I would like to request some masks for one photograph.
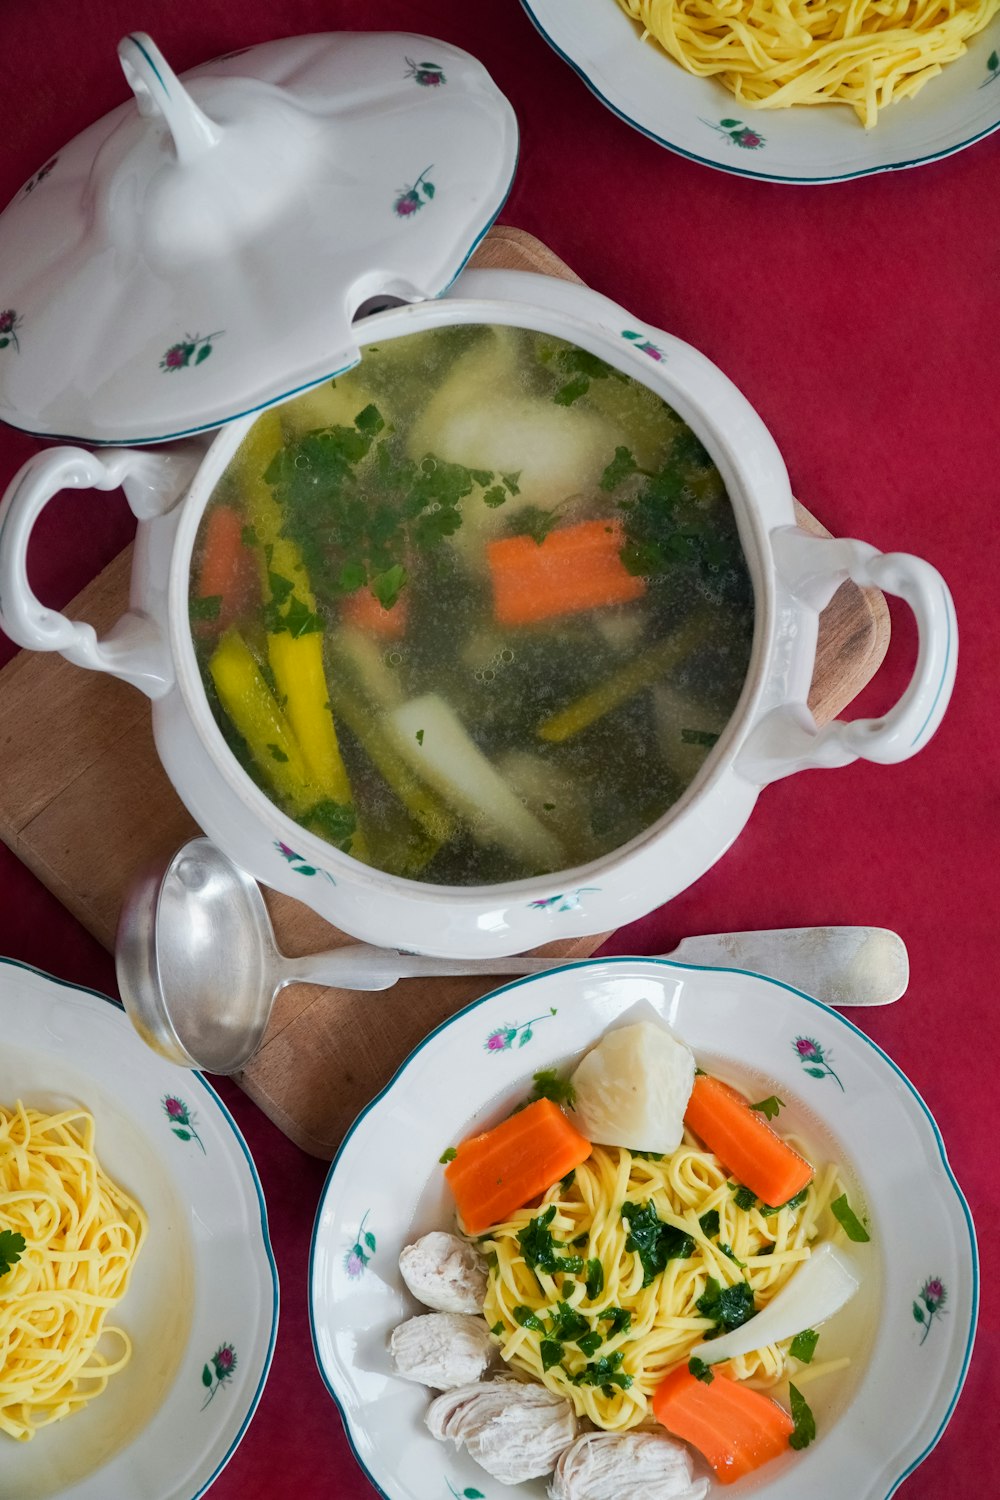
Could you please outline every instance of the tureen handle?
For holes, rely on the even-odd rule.
[[[118,45],[118,54],[125,77],[135,95],[139,111],[144,117],[161,116],[171,132],[178,160],[182,164],[193,160],[218,143],[220,133],[215,125],[194,102],[151,38],[142,32],[125,36]]]
[[[127,481],[132,509],[149,515],[167,509],[182,474],[166,454],[108,449],[99,457],[81,448],[61,447],[33,456],[18,472],[0,503],[0,626],[18,645],[40,651],[56,651],[77,665],[109,673],[138,687],[151,698],[163,697],[173,684],[174,674],[168,646],[158,626],[148,616],[131,610],[122,616],[102,641],[91,625],[73,620],[44,606],[32,592],[27,575],[27,554],[31,531],[45,505],[62,490],[72,488],[116,489]]]
[[[777,571],[794,596],[817,616],[846,578],[863,587],[873,587],[904,599],[915,615],[918,631],[918,657],[911,680],[895,707],[877,719],[834,720],[819,730],[804,701],[787,702],[767,713],[750,733],[735,762],[738,773],[760,786],[805,768],[843,766],[859,758],[885,764],[903,761],[924,747],[939,726],[951,696],[957,664],[957,624],[952,596],[939,572],[927,562],[906,553],[884,554],[862,541],[815,537],[794,526],[774,530],[771,537]]]

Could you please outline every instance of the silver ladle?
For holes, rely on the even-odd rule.
[[[206,838],[194,838],[181,847],[166,865],[143,875],[128,892],[120,917],[116,942],[117,977],[125,1008],[138,1032],[152,1049],[179,1065],[227,1075],[243,1068],[261,1044],[277,993],[287,984],[303,982],[356,990],[385,990],[402,978],[484,974],[511,976],[539,973],[559,966],[561,959],[516,956],[494,959],[447,960],[357,943],[296,959],[280,953],[259,885]],[[834,1005],[882,1005],[898,999],[908,983],[908,959],[902,939],[883,928],[821,927],[686,938],[668,957],[683,962],[750,969],[785,981]]]

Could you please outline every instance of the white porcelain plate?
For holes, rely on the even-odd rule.
[[[876,128],[866,132],[850,107],[793,107],[780,110],[747,110],[717,81],[690,75],[652,43],[643,43],[639,27],[611,0],[521,0],[536,28],[612,111],[647,136],[681,155],[738,175],[795,183],[829,182],[926,163],[960,150],[1000,127],[1000,17],[969,44],[968,52],[926,85],[915,99],[899,101],[882,112]]]
[[[235,1451],[261,1395],[273,1352],[278,1316],[278,1285],[260,1184],[245,1142],[223,1103],[199,1074],[178,1070],[145,1048],[117,1004],[4,958],[0,965],[0,1100],[50,1110],[81,1103],[95,1116],[97,1153],[109,1175],[142,1203],[151,1225],[127,1294],[114,1316],[134,1341],[132,1362],[90,1406],[19,1445],[0,1433],[0,1500],[193,1500],[204,1493]]]
[[[387,1500],[449,1500],[449,1496],[543,1500],[544,1481],[502,1488],[472,1461],[430,1438],[423,1421],[431,1395],[391,1373],[386,1346],[389,1330],[416,1310],[397,1273],[397,1253],[413,1237],[454,1221],[437,1158],[479,1123],[491,1124],[529,1091],[533,1071],[568,1065],[626,1013],[649,1007],[691,1045],[700,1062],[785,1101],[782,1123],[822,1141],[847,1168],[872,1227],[865,1324],[858,1332],[858,1357],[836,1395],[809,1387],[820,1435],[807,1452],[789,1455],[725,1491],[769,1500],[884,1500],[935,1445],[955,1405],[971,1355],[978,1304],[978,1262],[972,1219],[947,1161],[941,1135],[918,1094],[887,1056],[842,1015],[786,986],[743,971],[695,968],[665,961],[620,959],[589,961],[509,985],[465,1009],[432,1033],[355,1123],[333,1164],[318,1212],[311,1255],[310,1300],[314,1345],[322,1376],[340,1409],[357,1459]]]

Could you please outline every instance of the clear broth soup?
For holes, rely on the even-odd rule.
[[[468,325],[420,333],[367,348],[358,367],[259,418],[217,486],[200,525],[191,572],[190,615],[202,681],[220,731],[254,782],[285,814],[337,847],[390,874],[436,884],[483,885],[546,874],[591,860],[626,843],[662,816],[696,776],[735,708],[748,669],[753,627],[753,589],[720,473],[691,429],[648,388],[584,351],[548,335],[500,326]]]

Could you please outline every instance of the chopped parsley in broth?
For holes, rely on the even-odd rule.
[[[290,817],[331,844],[389,873],[433,883],[479,885],[546,874],[599,857],[636,836],[665,813],[695,777],[735,709],[749,661],[754,617],[750,579],[722,478],[693,432],[651,391],[592,355],[544,334],[476,325],[421,333],[370,348],[358,368],[260,416],[218,485],[202,519],[192,567],[190,623],[206,694],[227,744],[263,792]]]

